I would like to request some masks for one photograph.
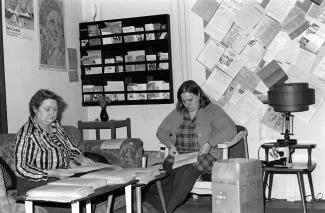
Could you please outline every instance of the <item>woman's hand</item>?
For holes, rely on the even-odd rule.
[[[170,145],[168,153],[170,156],[175,157],[179,155],[179,154],[175,146],[176,145],[171,144],[173,145]]]
[[[77,158],[76,161],[81,165],[91,165],[95,163],[94,161],[89,158],[84,156],[85,155],[80,154]]]
[[[210,149],[210,147],[211,147],[209,143],[206,142],[201,148],[199,152],[199,156],[201,156],[201,155],[209,153]]]

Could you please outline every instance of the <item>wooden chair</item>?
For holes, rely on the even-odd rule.
[[[247,135],[248,133],[245,127],[237,125],[236,126],[237,130],[237,134],[230,141],[219,144],[218,143],[218,148],[222,149],[223,151],[223,159],[232,158],[247,158],[249,157],[247,140]],[[195,184],[191,192],[193,195],[194,193],[193,198],[196,199],[198,195],[211,194],[212,196],[212,185],[211,181],[206,181],[198,179]]]
[[[121,128],[126,128],[127,134],[127,138],[131,138],[131,125],[130,118],[128,118],[124,120],[112,120],[101,122],[103,121],[86,121],[86,122],[78,120],[78,128],[80,132],[81,138],[81,140],[84,140],[83,135],[83,130],[95,130],[96,134],[96,140],[100,140],[100,130],[103,129],[110,129],[111,133],[111,139],[116,139],[116,129]]]

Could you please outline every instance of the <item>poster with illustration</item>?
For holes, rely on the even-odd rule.
[[[7,35],[28,38],[33,38],[34,30],[34,19],[33,0],[5,0],[5,15],[6,33]]]
[[[64,21],[63,0],[38,0],[39,18],[39,38],[40,42],[39,46],[40,52],[40,69],[46,69],[55,70],[66,71],[66,55],[65,46],[64,25]]]

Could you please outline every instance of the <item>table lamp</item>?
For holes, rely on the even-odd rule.
[[[282,84],[274,86],[268,91],[268,104],[274,108],[274,111],[283,113],[283,128],[281,135],[284,135],[284,139],[278,139],[276,146],[283,147],[297,144],[297,139],[291,139],[290,136],[293,135],[293,118],[294,116],[290,113],[296,112],[300,112],[309,110],[309,105],[314,104],[315,102],[315,90],[309,87],[308,83],[285,83],[287,84]]]

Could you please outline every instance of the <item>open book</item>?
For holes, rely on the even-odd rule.
[[[68,185],[70,186],[64,185],[48,185],[50,184],[42,186],[27,191],[27,200],[38,200],[53,201],[64,202],[68,202],[81,198],[85,197],[94,192],[93,188],[89,186],[76,186]]]

